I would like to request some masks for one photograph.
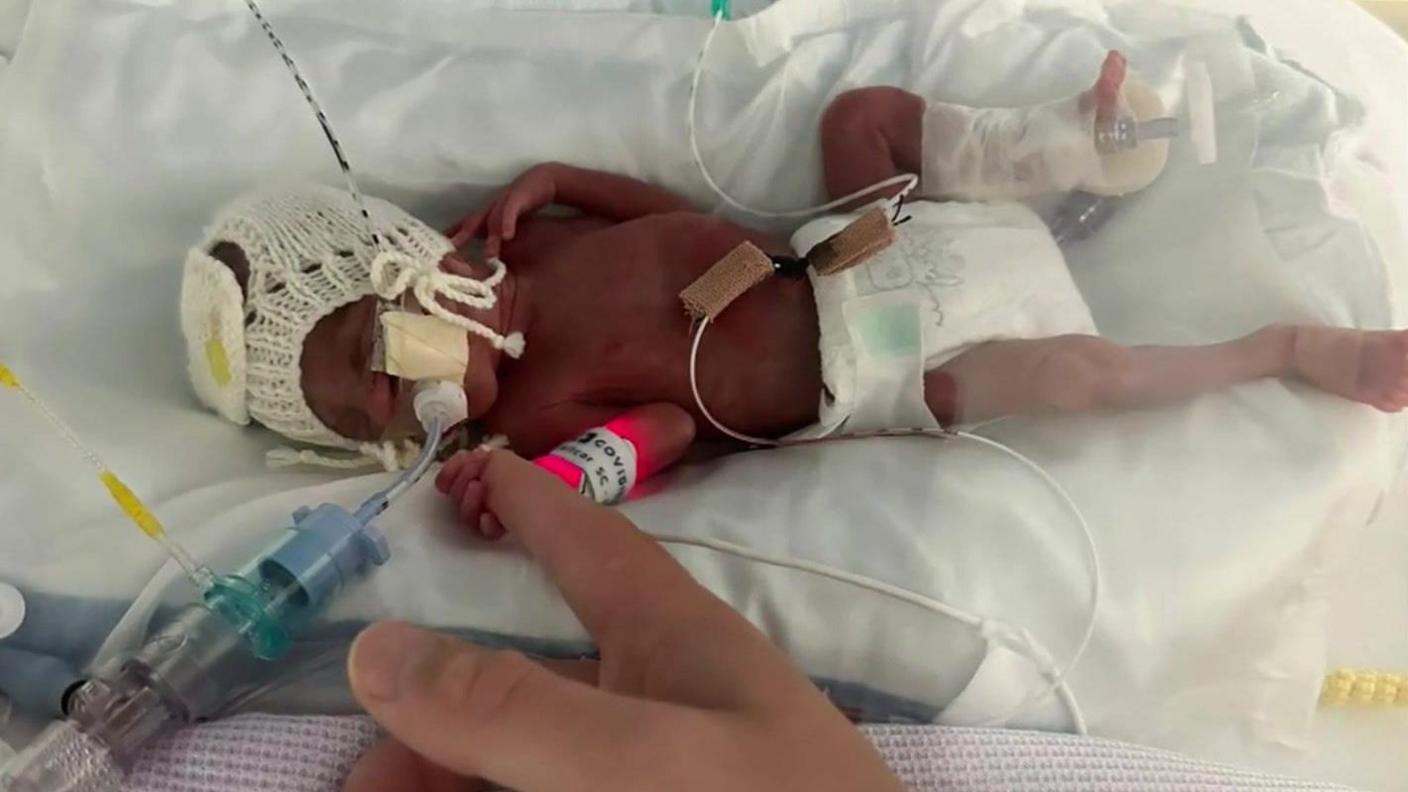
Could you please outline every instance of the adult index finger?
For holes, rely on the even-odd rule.
[[[697,583],[671,555],[619,512],[588,501],[546,471],[508,452],[494,451],[490,453],[484,472],[486,506],[541,564],[587,630],[604,646],[611,643],[618,629],[640,633],[643,627],[721,621],[747,626],[746,621]]]

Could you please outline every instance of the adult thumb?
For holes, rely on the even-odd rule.
[[[388,622],[370,626],[355,641],[349,659],[349,677],[354,693],[370,715],[404,745],[431,762],[459,774],[480,777],[517,790],[577,788],[585,778],[601,783],[601,788],[624,788],[638,768],[628,767],[631,757],[649,754],[648,742],[657,739],[664,722],[680,716],[677,709],[669,705],[615,695],[553,673],[518,653],[488,651],[402,623]]]

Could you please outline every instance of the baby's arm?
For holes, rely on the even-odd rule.
[[[556,186],[554,203],[575,208],[583,212],[617,222],[623,222],[650,215],[678,212],[692,212],[700,210],[683,198],[669,191],[641,180],[606,172],[553,163],[542,167],[548,168]]]
[[[563,478],[567,469],[544,456],[560,444],[577,438],[590,429],[603,428],[628,441],[635,451],[634,483],[639,483],[676,463],[690,447],[695,435],[695,424],[689,413],[676,405],[667,403],[647,404],[626,410],[574,403],[540,413],[521,432],[506,428],[510,440],[516,450],[531,458],[549,459],[543,466]],[[464,523],[488,539],[498,539],[504,534],[497,522],[481,513],[483,502],[482,488],[477,482],[478,472],[467,464],[471,452],[462,452],[446,463],[437,477],[436,486],[450,501]]]
[[[525,171],[497,197],[477,213],[467,218],[449,232],[455,247],[463,247],[471,238],[484,237],[488,255],[497,255],[501,241],[514,239],[519,219],[530,215],[551,204],[571,207],[589,215],[615,223],[625,222],[649,215],[698,210],[687,201],[666,190],[633,178],[556,163],[544,163]]]

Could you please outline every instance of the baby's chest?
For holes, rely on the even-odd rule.
[[[677,379],[686,359],[689,325],[676,295],[654,278],[635,280],[562,279],[545,300],[534,305],[535,320],[528,338],[529,352],[520,363],[517,375],[533,383],[532,390],[549,398],[578,398],[604,391],[620,390],[627,401],[631,391],[654,392],[657,385]]]

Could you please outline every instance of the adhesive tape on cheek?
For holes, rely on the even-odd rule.
[[[0,583],[0,639],[4,639],[16,632],[24,621],[26,610],[25,601],[19,590],[5,583]]]
[[[468,338],[464,329],[433,316],[396,311],[382,314],[381,318],[384,340],[386,374],[409,380],[444,380],[458,382],[463,380],[468,364]]]

